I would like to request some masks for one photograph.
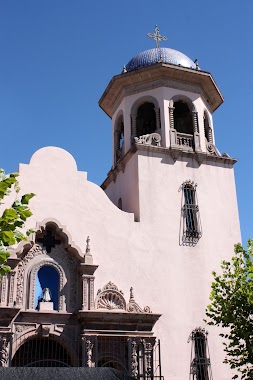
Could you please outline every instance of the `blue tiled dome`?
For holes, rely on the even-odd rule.
[[[196,64],[188,57],[184,54],[176,50],[168,48],[153,48],[142,52],[130,60],[126,67],[126,71],[132,71],[160,62],[177,65],[189,68],[197,69]]]

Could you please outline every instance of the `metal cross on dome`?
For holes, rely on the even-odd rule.
[[[163,36],[162,37],[159,33],[159,29],[157,25],[155,27],[155,33],[148,33],[147,36],[151,38],[155,39],[156,43],[156,48],[159,48],[159,41],[166,41],[167,39],[167,37]]]

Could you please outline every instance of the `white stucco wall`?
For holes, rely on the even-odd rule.
[[[216,163],[203,163],[200,167],[195,161],[185,160],[175,162],[166,155],[150,154],[137,152],[128,162],[124,172],[119,173],[116,180],[108,188],[108,194],[117,205],[118,197],[134,212],[139,211],[140,222],[134,222],[134,214],[121,211],[112,203],[100,187],[88,181],[86,173],[78,172],[73,157],[61,148],[47,147],[36,152],[28,165],[20,164],[20,179],[21,193],[34,192],[37,196],[31,200],[32,217],[27,221],[26,228],[34,227],[46,219],[58,220],[66,229],[81,252],[85,252],[87,235],[91,240],[91,251],[94,261],[99,267],[95,273],[95,292],[109,281],[114,282],[124,293],[127,300],[130,286],[133,286],[136,300],[141,306],[149,305],[154,313],[163,314],[155,328],[155,335],[161,339],[162,367],[165,379],[182,380],[188,377],[189,373],[191,344],[187,344],[188,336],[195,327],[203,326],[204,311],[209,299],[211,279],[211,271],[218,268],[221,260],[231,257],[234,243],[240,241],[240,232],[233,169],[227,166]],[[178,190],[186,179],[190,179],[198,184],[197,191],[203,235],[195,247],[186,247],[179,244],[179,235],[182,193]],[[218,380],[230,380],[231,375],[227,367],[222,363],[224,355],[222,345],[216,330],[208,327],[211,359],[214,378]]]

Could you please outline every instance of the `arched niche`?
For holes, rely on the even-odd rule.
[[[194,131],[194,127],[193,112],[196,112],[193,104],[191,100],[188,98],[184,96],[174,96],[176,97],[172,98],[170,103],[173,108],[173,113],[174,129],[179,133],[191,135],[193,135]]]
[[[49,289],[50,295],[50,300],[53,304],[53,309],[59,311],[59,299],[60,277],[60,273],[51,265],[46,264],[40,267],[36,274],[35,281],[35,288],[34,305],[34,309],[38,309],[38,304],[43,301],[44,293],[45,289]]]
[[[29,294],[28,309],[36,309],[41,295],[42,287],[49,288],[52,294],[52,301],[54,304],[54,310],[58,310],[61,311],[66,309],[65,303],[66,299],[65,295],[63,291],[64,283],[64,274],[63,270],[59,264],[53,261],[49,260],[42,259],[39,263],[35,264],[31,269],[30,274],[30,281],[28,281],[28,288]],[[50,273],[54,274],[54,278],[47,278],[46,275]],[[42,275],[39,279],[39,275],[42,270]],[[46,272],[43,276],[43,271]]]
[[[131,110],[132,130],[132,137],[138,137],[151,134],[157,132],[160,128],[160,113],[159,104],[156,98],[150,96],[146,96],[139,99],[134,103]]]

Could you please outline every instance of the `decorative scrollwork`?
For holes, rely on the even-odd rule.
[[[133,313],[152,313],[152,312],[149,306],[146,306],[142,309],[135,301],[133,293],[133,289],[131,286],[130,291],[130,296],[129,303],[127,305],[127,311]]]
[[[218,150],[213,143],[209,142],[206,139],[206,148],[208,153],[215,156],[220,156],[220,154]]]
[[[153,134],[148,134],[137,137],[134,137],[135,144],[136,143],[145,145],[160,146],[161,144],[161,137],[159,133],[151,133]]]
[[[9,351],[10,337],[8,336],[2,335],[4,336],[0,336],[0,367],[7,367],[9,358]]]

